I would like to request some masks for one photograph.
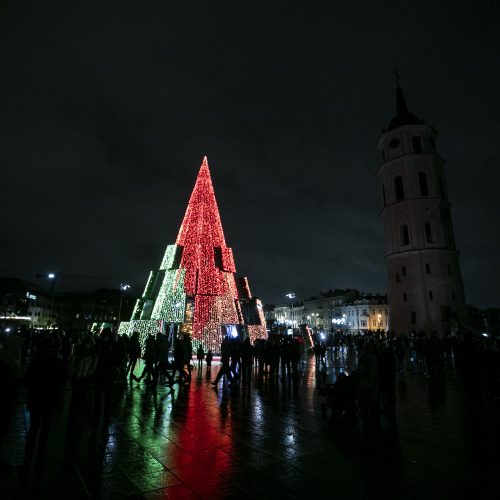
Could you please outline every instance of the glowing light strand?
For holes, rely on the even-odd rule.
[[[166,321],[181,324],[185,330],[188,322],[193,321],[187,331],[191,331],[193,344],[196,348],[201,342],[205,349],[211,348],[215,353],[219,350],[223,325],[244,325],[244,320],[239,295],[234,276],[236,269],[232,249],[226,246],[223,230],[207,161],[205,157],[199,171],[175,244],[167,247],[158,272],[151,273],[142,298],[138,300],[132,316],[133,320],[120,326],[120,331],[129,335],[135,330],[140,331],[141,343],[149,333],[158,328]],[[247,325],[247,330],[252,341],[258,338],[266,338],[267,332],[261,306],[257,313],[259,324]],[[239,280],[242,292],[242,298],[247,302],[252,297],[246,278]],[[186,301],[194,299],[194,313],[191,320],[186,317]],[[161,277],[162,281],[159,288],[156,283]],[[153,294],[154,290],[158,290],[155,298]]]

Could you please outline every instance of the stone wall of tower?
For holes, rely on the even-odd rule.
[[[388,278],[388,295],[391,323],[389,328],[399,334],[414,330],[425,331],[427,335],[434,331],[443,336],[457,326],[465,317],[465,300],[459,262],[459,254],[455,247],[452,222],[444,172],[444,162],[437,154],[435,142],[437,132],[429,125],[421,122],[401,125],[383,133],[377,145],[382,154],[382,162],[377,173],[380,185],[381,213],[385,228],[386,259]]]

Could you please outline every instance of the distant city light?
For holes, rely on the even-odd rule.
[[[46,276],[50,279],[54,279],[55,278],[55,274],[54,273],[50,273]]]

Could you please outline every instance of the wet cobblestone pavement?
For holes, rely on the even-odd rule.
[[[20,405],[1,456],[13,467],[0,476],[0,498],[135,499],[232,498],[325,498],[367,499],[500,498],[500,480],[498,422],[479,408],[464,408],[462,384],[454,370],[447,370],[445,383],[435,387],[421,374],[413,374],[410,368],[398,376],[395,426],[382,416],[380,429],[368,429],[360,423],[355,427],[334,425],[322,415],[323,397],[317,389],[317,376],[313,356],[305,362],[301,381],[296,385],[278,380],[268,380],[261,386],[254,382],[250,391],[221,384],[216,388],[210,384],[219,367],[213,366],[211,376],[194,368],[191,386],[159,386],[154,393],[143,384],[115,385],[115,402],[108,424],[90,425],[90,407],[86,411],[74,434],[67,434],[65,423],[70,392],[53,425],[49,448],[50,459],[43,469],[23,472],[21,467],[28,415]],[[330,365],[321,379],[332,380],[335,366]]]

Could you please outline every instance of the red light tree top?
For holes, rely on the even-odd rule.
[[[177,237],[176,244],[180,246],[201,244],[211,247],[226,247],[221,221],[210,174],[207,157],[205,156],[201,165],[194,188],[192,192],[184,218]]]

